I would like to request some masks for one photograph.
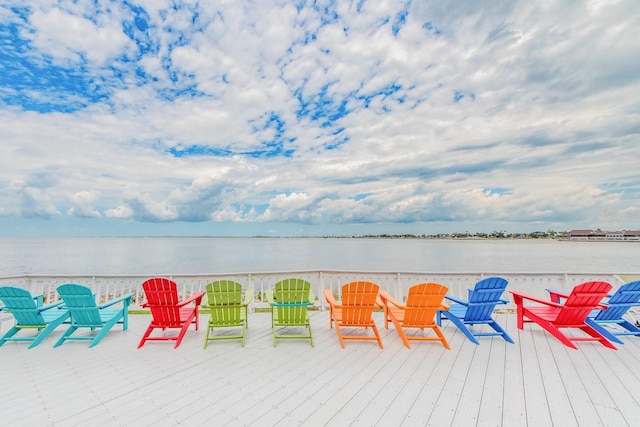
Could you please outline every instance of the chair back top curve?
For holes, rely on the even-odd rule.
[[[0,289],[0,299],[13,316],[19,325],[43,325],[47,323],[43,317],[36,301],[29,291],[24,289],[10,286],[2,286]]]
[[[501,298],[508,284],[506,279],[499,277],[488,277],[477,282],[473,290],[468,290],[468,305],[464,320],[473,321],[485,321],[491,319],[494,308],[497,304],[502,302]]]
[[[145,281],[142,285],[147,301],[143,306],[150,308],[153,319],[156,323],[168,327],[180,327],[183,323],[181,319],[179,303],[180,302],[177,290],[177,283],[167,278],[153,278]]]
[[[442,309],[442,303],[446,294],[449,291],[447,287],[437,283],[430,282],[414,285],[409,288],[404,315],[403,323],[409,325],[423,325],[433,323],[437,311]]]
[[[207,303],[210,310],[210,323],[214,325],[239,325],[244,319],[246,305],[243,305],[242,296],[242,284],[231,280],[220,280],[206,284]]]
[[[563,305],[560,309],[554,323],[557,325],[571,325],[583,323],[592,310],[599,304],[608,293],[612,287],[609,283],[600,281],[591,281],[575,286]]]
[[[76,284],[65,284],[58,287],[57,291],[63,300],[65,305],[70,311],[74,323],[78,323],[84,325],[93,325],[100,326],[103,324],[98,307],[96,303],[94,294],[90,288]]]
[[[609,309],[599,311],[595,318],[596,321],[615,320],[620,320],[627,312],[632,307],[640,305],[640,280],[621,285],[615,293],[610,297],[606,303]]]
[[[376,302],[379,291],[379,286],[373,282],[365,281],[355,281],[343,285],[342,289],[341,298],[342,323],[349,325],[361,325],[365,326],[371,323],[373,311],[379,306]]]

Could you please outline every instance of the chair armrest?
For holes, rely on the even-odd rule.
[[[202,299],[205,293],[204,292],[200,292],[198,293],[193,295],[187,299],[178,303],[177,306],[181,307],[195,301],[196,305],[200,305]]]
[[[275,302],[275,295],[273,290],[269,289],[265,291],[265,297],[266,299],[269,304],[274,304]]]
[[[446,299],[462,305],[467,306],[468,306],[468,302],[461,300],[457,298],[446,295],[445,297]]]
[[[566,299],[570,296],[568,294],[558,291],[552,289],[546,288],[545,290],[548,292],[550,297],[551,301],[555,302],[560,303],[562,298]]]
[[[125,302],[125,306],[129,306],[131,298],[133,297],[133,293],[129,293],[127,294],[121,295],[121,296],[115,299],[105,303],[98,306],[99,309],[105,308],[116,304],[121,302]]]
[[[516,291],[508,291],[513,294],[514,298],[514,302],[518,305],[520,301],[520,303],[524,303],[524,299],[543,304],[548,306],[557,307],[563,307],[563,305],[552,301],[545,300],[526,294]]]
[[[509,304],[509,301],[507,300],[499,299],[497,302],[497,304]]]
[[[311,305],[315,304],[316,297],[314,293],[310,288],[309,291],[309,301]]]
[[[59,308],[67,308],[65,307],[64,306],[64,301],[62,300],[55,302],[47,305],[38,307],[38,311],[41,312],[43,312],[50,309],[58,307]]]
[[[451,308],[450,307],[447,303],[443,301],[441,304],[441,308],[438,310],[443,311],[447,311]]]
[[[327,302],[328,303],[332,306],[338,306],[338,304],[331,290],[329,289],[325,289],[324,291],[324,295]]]
[[[35,300],[37,307],[42,307],[43,305],[43,294],[36,294],[38,295],[33,295],[33,299]]]
[[[248,306],[252,301],[253,299],[254,291],[252,290],[247,290],[244,298],[243,304]]]
[[[396,307],[400,309],[406,309],[406,306],[401,303],[395,299],[387,292],[383,290],[382,289],[379,293],[380,297],[384,306],[389,305],[386,303],[390,303]]]

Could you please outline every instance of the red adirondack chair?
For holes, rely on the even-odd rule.
[[[191,324],[195,324],[195,329],[198,330],[199,326],[199,318],[198,311],[204,292],[196,293],[189,298],[183,301],[179,301],[177,289],[177,284],[172,280],[165,278],[153,278],[147,280],[142,284],[147,300],[142,306],[150,308],[152,316],[152,320],[140,342],[138,348],[142,347],[146,341],[155,340],[160,340],[165,341],[172,340],[176,341],[174,348],[179,346],[186,332]],[[155,328],[168,329],[180,329],[178,335],[166,336],[168,335],[156,336],[150,336],[152,332]]]
[[[523,329],[524,322],[535,322],[567,346],[574,349],[579,349],[572,341],[597,341],[608,348],[617,349],[614,345],[605,338],[606,332],[602,334],[602,327],[588,317],[593,309],[607,309],[600,302],[608,293],[612,287],[609,283],[598,281],[593,281],[577,285],[571,292],[564,304],[551,301],[544,300],[515,291],[510,291],[513,295],[517,310],[517,329]],[[567,336],[560,329],[578,329],[584,331],[588,336]],[[538,303],[538,306],[524,305],[526,299]]]

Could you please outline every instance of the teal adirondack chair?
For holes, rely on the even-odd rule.
[[[245,346],[246,336],[246,332],[248,325],[248,306],[253,298],[253,291],[249,290],[245,293],[244,300],[242,296],[242,284],[231,280],[221,280],[207,284],[206,288],[207,300],[206,308],[210,309],[210,315],[204,343],[204,348],[206,348],[209,341],[216,340],[242,339],[242,346]],[[222,334],[214,335],[215,328],[241,328],[241,334]]]
[[[439,311],[437,315],[437,322],[440,327],[442,320],[449,320],[456,325],[470,341],[480,344],[476,337],[485,336],[500,336],[506,341],[510,343],[514,343],[513,339],[506,332],[493,318],[493,310],[497,304],[506,304],[508,301],[500,299],[508,283],[506,279],[498,277],[489,277],[477,282],[473,290],[468,289],[468,301],[464,301],[447,295],[446,298],[454,303],[450,305],[450,309],[445,311]],[[490,326],[496,332],[482,332],[474,331],[468,327],[483,324]]]
[[[71,325],[53,346],[56,347],[62,344],[67,340],[91,340],[90,348],[98,344],[114,325],[119,323],[123,325],[123,331],[128,329],[128,309],[133,293],[128,293],[101,305],[96,304],[94,295],[90,288],[76,284],[65,284],[58,287],[57,291],[64,302],[65,307],[70,311]],[[71,336],[79,328],[101,329],[96,335]],[[123,304],[116,308],[109,308],[121,303]]]
[[[27,348],[32,348],[36,346],[41,342],[55,329],[69,318],[69,311],[65,309],[60,309],[63,303],[62,301],[42,306],[43,302],[42,295],[32,296],[30,292],[20,288],[8,286],[0,287],[0,299],[5,306],[5,310],[10,312],[15,320],[15,324],[0,340],[0,346],[9,341],[30,341],[33,343]],[[21,329],[35,329],[40,332],[35,336],[15,336]]]
[[[273,290],[266,290],[265,295],[271,306],[272,316],[272,323],[273,345],[276,346],[276,339],[310,339],[311,346],[314,346],[312,331],[308,311],[308,307],[312,305],[315,300],[315,296],[311,289],[311,284],[303,279],[293,278],[289,278],[276,283]],[[306,328],[307,334],[284,333],[285,329],[291,331],[291,328],[300,328],[302,327]]]

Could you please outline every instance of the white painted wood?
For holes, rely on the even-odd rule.
[[[375,342],[347,342],[345,350],[339,346],[335,330],[329,328],[327,312],[312,312],[312,323],[316,345],[313,349],[307,340],[279,341],[277,347],[272,346],[269,313],[250,313],[247,345],[243,348],[239,341],[211,342],[206,350],[202,348],[207,315],[201,317],[201,331],[190,330],[178,350],[169,342],[149,342],[140,350],[135,348],[150,318],[146,315],[130,315],[130,329],[124,332],[115,328],[92,350],[83,342],[69,342],[55,349],[51,346],[64,330],[56,331],[38,347],[27,351],[25,343],[7,343],[0,348],[0,402],[4,425],[283,425],[501,425],[636,425],[640,412],[640,337],[626,337],[616,352],[595,343],[579,343],[580,350],[570,350],[534,324],[527,324],[524,331],[516,331],[514,313],[496,315],[517,344],[508,344],[498,337],[481,337],[479,347],[472,343],[448,322],[443,329],[453,349],[445,350],[439,343],[413,342],[411,350],[404,347],[393,328],[384,331],[381,313],[375,313],[385,347],[380,350]]]

